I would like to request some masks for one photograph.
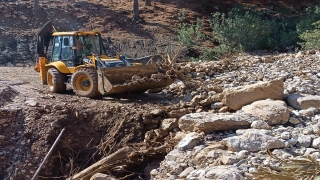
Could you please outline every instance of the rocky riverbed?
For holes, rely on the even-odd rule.
[[[256,179],[267,178],[280,179],[287,176],[299,179],[303,178],[312,179],[320,173],[315,169],[319,166],[317,161],[316,165],[308,159],[303,159],[305,164],[300,164],[294,170],[302,168],[298,171],[288,171],[281,167],[294,164],[295,160],[308,157],[315,160],[320,159],[319,145],[320,139],[319,135],[320,123],[320,87],[319,83],[320,77],[320,65],[319,52],[311,51],[303,51],[298,53],[270,55],[252,55],[244,54],[234,58],[224,64],[220,64],[216,62],[204,63],[189,63],[182,67],[184,74],[203,84],[189,94],[193,94],[190,103],[197,113],[188,113],[174,121],[175,127],[180,129],[176,137],[182,138],[175,148],[168,154],[158,167],[150,170],[151,179]],[[176,87],[180,90],[185,88],[183,83],[178,82]],[[261,169],[269,169],[264,174]],[[308,166],[309,170],[302,170]],[[165,122],[164,127],[168,126]]]
[[[299,51],[301,52],[279,54],[264,52],[254,52],[250,54],[240,54],[225,60],[209,62],[189,62],[177,64],[176,72],[179,78],[176,82],[164,89],[151,91],[141,95],[131,95],[109,96],[99,100],[93,100],[76,96],[70,91],[64,94],[50,94],[45,86],[38,79],[38,74],[28,67],[0,67],[0,90],[1,97],[0,112],[0,153],[1,179],[23,179],[32,177],[47,152],[63,127],[67,128],[66,133],[41,172],[39,178],[59,177],[63,179],[74,176],[103,157],[109,157],[124,147],[145,148],[142,158],[132,159],[133,155],[123,159],[121,164],[111,170],[102,169],[98,172],[117,178],[170,179],[247,179],[280,178],[286,176],[293,176],[300,179],[305,176],[310,179],[319,175],[317,158],[320,158],[320,84],[320,53],[315,51]],[[96,179],[104,174],[96,174],[91,179]]]

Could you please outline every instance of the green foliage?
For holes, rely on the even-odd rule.
[[[314,6],[316,7],[311,7],[307,8],[304,12],[299,15],[299,22],[297,24],[297,33],[300,34],[304,33],[305,31],[312,30],[314,28],[313,23],[320,19],[320,7],[318,6]]]
[[[186,10],[184,9],[180,9],[178,13],[178,19],[180,22],[184,22],[186,19]]]
[[[202,54],[199,58],[199,59],[204,60],[215,60],[219,59],[217,57],[217,52],[212,49],[206,47],[202,50]]]
[[[205,37],[205,35],[201,32],[202,28],[202,23],[200,19],[197,19],[196,23],[194,24],[183,23],[181,24],[179,29],[178,30],[178,39],[182,44],[188,48],[198,44],[198,42],[201,42]]]
[[[298,43],[305,49],[320,49],[320,21],[315,22],[317,23],[312,23],[312,26],[315,27],[311,30],[307,30],[303,32],[300,36],[300,38],[305,42]]]
[[[227,14],[215,13],[213,15],[210,24],[213,29],[214,36],[219,43],[224,44],[231,47],[237,51],[244,51],[258,49],[268,49],[272,43],[271,37],[273,28],[275,26],[275,22],[271,20],[267,19],[263,19],[256,14],[252,13],[248,11],[243,13],[238,9],[234,9]]]
[[[295,27],[296,26],[294,21],[296,20],[292,19],[293,20],[285,19],[279,19],[277,20],[273,20],[275,21],[275,25],[273,29],[274,29],[272,35],[271,33],[272,42],[270,48],[270,49],[283,48],[291,45],[296,43],[299,39],[298,34]]]
[[[305,49],[320,49],[320,20],[320,6],[313,7],[310,7],[296,15],[292,15],[290,9],[277,9],[280,11],[285,11],[283,16],[273,16],[278,13],[267,11],[263,12],[244,9],[244,7],[236,8],[227,13],[213,13],[210,21],[210,25],[213,31],[212,36],[207,37],[202,32],[202,22],[198,18],[195,24],[186,23],[186,11],[183,9],[179,11],[179,18],[180,24],[177,32],[180,43],[187,48],[191,48],[200,49],[201,53],[200,57],[194,57],[193,60],[214,60],[237,52],[244,51],[259,50],[264,49],[273,50],[284,49],[289,46],[296,44],[300,44]],[[198,47],[205,40],[209,40],[219,45],[211,49]]]

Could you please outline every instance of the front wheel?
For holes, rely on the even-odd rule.
[[[82,68],[78,70],[72,75],[71,82],[73,89],[74,93],[80,96],[92,98],[97,98],[101,97],[101,93],[98,90],[98,75],[96,70],[91,68]]]
[[[60,73],[57,69],[53,68],[50,68],[47,73],[47,83],[49,87],[50,92],[57,93],[61,93],[66,91],[66,84],[67,76],[64,74]]]

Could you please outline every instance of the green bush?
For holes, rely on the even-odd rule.
[[[273,50],[274,49],[284,49],[284,48],[296,43],[299,39],[299,36],[296,30],[296,19],[292,17],[281,18],[277,17],[271,17],[273,22],[274,22],[274,26],[272,30],[271,39],[272,41],[269,49]]]
[[[181,44],[188,48],[194,48],[202,43],[204,39],[210,40],[218,45],[212,49],[197,47],[201,51],[201,56],[192,58],[195,60],[214,60],[237,52],[244,51],[259,50],[263,49],[272,50],[281,50],[295,44],[300,44],[305,49],[320,49],[320,20],[320,6],[316,6],[314,7],[310,7],[296,15],[286,14],[282,16],[274,16],[275,12],[261,12],[236,8],[232,9],[229,13],[213,13],[210,21],[210,25],[213,31],[212,36],[207,37],[201,32],[202,28],[202,22],[198,19],[195,24],[185,23],[186,12],[184,11],[179,12],[180,20],[178,31],[178,38]]]
[[[309,30],[313,30],[314,28],[313,22],[314,23],[320,19],[320,7],[318,6],[314,6],[316,7],[310,7],[308,8],[300,14],[299,13],[298,22],[296,26],[297,32],[298,34],[302,34],[307,31]]]
[[[303,42],[298,43],[304,48],[302,49],[320,49],[320,21],[315,22],[317,23],[312,23],[312,26],[315,27],[311,30],[307,30],[303,32],[300,36],[301,40],[305,42]]]
[[[258,15],[251,12],[247,11],[243,13],[238,9],[234,9],[227,14],[220,13],[214,13],[210,22],[210,24],[213,30],[213,35],[216,40],[220,43],[230,47],[236,51],[245,51],[259,49],[269,49],[272,42],[271,36],[273,31],[272,31],[275,26],[275,22],[271,20],[267,19],[263,19]]]
[[[178,30],[178,39],[182,44],[188,48],[193,47],[191,46],[198,45],[205,37],[205,35],[201,32],[202,30],[202,23],[200,19],[197,19],[196,23],[195,24],[183,23],[180,26]]]
[[[178,13],[178,19],[180,22],[184,22],[186,19],[186,10],[184,9],[180,9]]]

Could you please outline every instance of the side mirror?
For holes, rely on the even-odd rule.
[[[69,39],[68,38],[64,38],[63,41],[64,46],[69,46]]]

